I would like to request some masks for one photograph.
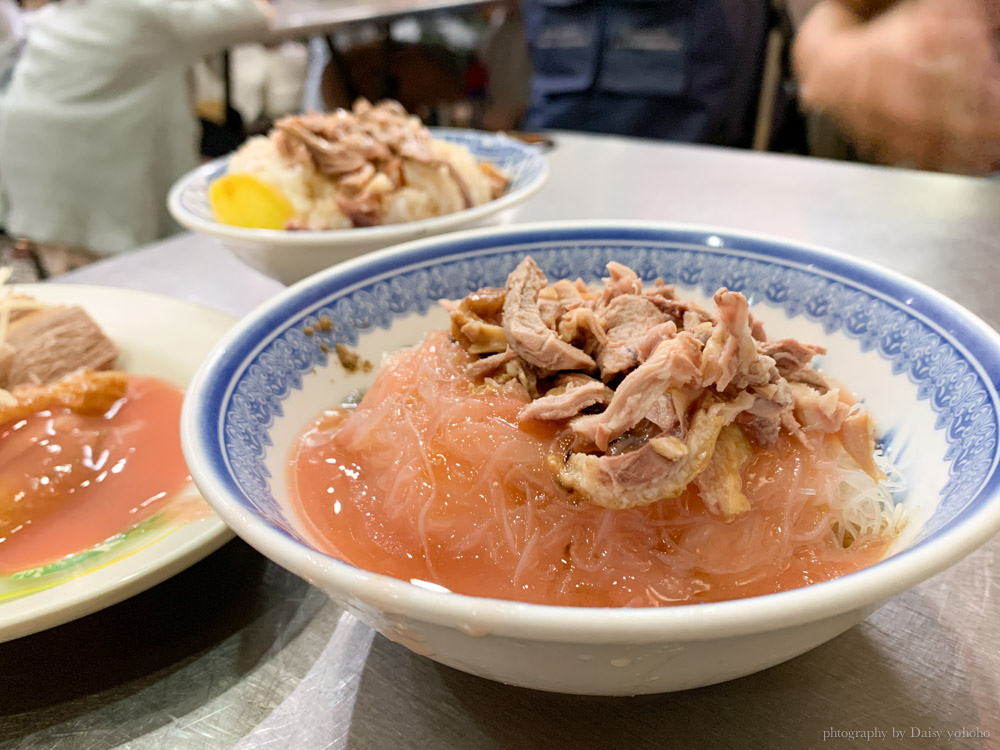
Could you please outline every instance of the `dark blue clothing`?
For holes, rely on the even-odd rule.
[[[747,146],[752,138],[769,17],[768,0],[522,0],[525,31],[534,67],[530,106],[524,129],[558,128],[696,142]]]

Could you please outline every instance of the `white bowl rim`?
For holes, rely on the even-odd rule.
[[[452,228],[472,223],[520,204],[535,195],[547,182],[549,175],[549,162],[544,152],[536,146],[518,141],[503,133],[435,127],[430,129],[433,135],[451,132],[478,133],[507,140],[525,149],[535,149],[541,168],[535,179],[520,188],[480,205],[437,217],[396,224],[333,230],[288,230],[256,229],[226,225],[203,219],[188,212],[182,204],[181,197],[192,181],[215,171],[228,160],[230,155],[222,156],[196,168],[179,179],[172,187],[168,195],[168,209],[173,218],[186,229],[237,243],[279,245],[286,249],[309,249],[322,251],[323,247],[356,243],[360,246],[379,244],[383,246],[426,235],[443,233]]]
[[[912,289],[964,318],[995,351],[1000,351],[1000,335],[979,317],[928,286],[872,262],[813,244],[735,228],[673,222],[605,220],[538,222],[471,230],[405,243],[349,260],[299,281],[258,308],[231,330],[194,376],[182,413],[182,442],[192,475],[205,498],[239,536],[271,559],[338,597],[429,623],[461,629],[470,634],[491,634],[550,642],[634,644],[691,640],[709,640],[789,628],[875,605],[948,568],[984,544],[1000,530],[1000,482],[984,490],[984,501],[972,514],[953,527],[921,543],[920,555],[907,555],[907,549],[872,566],[828,581],[767,595],[719,602],[649,608],[600,608],[533,604],[428,590],[402,580],[364,570],[317,551],[284,535],[258,516],[232,503],[210,464],[202,456],[206,446],[198,429],[201,398],[216,367],[225,359],[228,347],[256,325],[256,321],[329,277],[377,261],[447,243],[490,237],[501,243],[521,233],[573,230],[626,230],[704,233],[773,244],[850,264]]]

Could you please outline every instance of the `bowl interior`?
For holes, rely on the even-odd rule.
[[[506,172],[510,179],[507,191],[497,202],[515,202],[526,193],[538,187],[546,172],[546,160],[539,148],[501,134],[449,128],[430,128],[435,138],[465,146],[477,160],[490,162]],[[196,228],[200,225],[216,225],[208,199],[208,189],[211,183],[226,171],[229,158],[223,157],[200,167],[181,180],[175,188],[171,201],[171,207],[177,219],[186,226]],[[294,236],[349,234],[359,240],[358,231],[363,235],[384,232],[386,226],[367,229],[295,232]],[[289,236],[288,232],[273,230],[245,230],[228,226],[229,231],[236,230],[256,238]],[[422,222],[411,222],[408,227]],[[458,212],[457,216],[466,212]]]
[[[243,324],[205,370],[194,426],[208,471],[240,514],[258,517],[291,540],[308,545],[287,503],[284,466],[291,443],[314,415],[372,381],[374,374],[346,373],[333,352],[337,343],[348,345],[377,365],[384,353],[419,341],[429,330],[446,326],[447,317],[436,300],[460,297],[484,285],[499,285],[524,255],[530,253],[552,279],[567,277],[597,282],[612,259],[633,267],[647,282],[659,277],[677,285],[679,293],[707,301],[720,285],[745,293],[772,340],[792,336],[828,348],[821,366],[857,393],[877,419],[884,448],[904,474],[908,489],[904,499],[912,520],[893,551],[914,550],[978,513],[997,488],[998,397],[994,383],[1000,370],[998,338],[986,325],[943,297],[904,278],[836,254],[794,246],[771,239],[707,230],[644,225],[608,226],[537,225],[498,231],[469,232],[383,251],[331,269],[294,287]]]

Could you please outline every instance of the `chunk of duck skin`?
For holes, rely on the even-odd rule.
[[[729,424],[722,429],[716,442],[712,456],[705,469],[694,481],[703,502],[709,512],[722,517],[731,517],[750,510],[750,504],[743,490],[742,472],[753,453],[750,442],[737,424]]]
[[[846,452],[866,474],[876,481],[885,480],[885,475],[874,461],[875,445],[875,433],[874,424],[867,412],[861,412],[847,417],[844,421],[838,434]]]
[[[451,336],[468,352],[472,354],[488,354],[504,352],[508,347],[505,331],[502,326],[484,321],[472,308],[469,295],[455,306],[450,305],[449,315],[451,320]]]
[[[0,424],[46,410],[65,408],[85,416],[98,416],[108,411],[114,403],[125,395],[128,379],[127,374],[121,371],[106,371],[81,370],[44,385],[26,384],[11,389],[12,403],[0,404]]]
[[[598,456],[575,452],[564,461],[559,457],[550,455],[549,464],[556,474],[556,481],[562,486],[577,492],[590,503],[612,509],[642,507],[664,499],[675,497],[685,490],[690,483],[705,470],[713,453],[720,432],[744,409],[752,404],[752,395],[743,393],[731,402],[722,402],[707,392],[693,415],[685,441],[687,452],[677,460],[670,460],[657,453],[653,440],[637,450],[614,456]]]

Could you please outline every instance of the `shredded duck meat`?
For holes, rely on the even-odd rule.
[[[356,227],[380,225],[383,219],[382,208],[376,194],[404,186],[406,181],[404,166],[413,164],[432,169],[443,169],[454,183],[467,209],[475,204],[469,185],[452,163],[435,156],[432,134],[417,118],[412,116],[396,101],[384,100],[374,105],[366,99],[359,99],[350,111],[342,110],[327,114],[312,113],[287,117],[277,121],[272,135],[279,155],[288,164],[308,165],[334,180],[351,197],[340,201],[340,208]],[[492,165],[480,164],[480,168],[489,180],[493,198],[500,197],[507,188],[508,178]]]
[[[586,285],[582,280],[550,282],[533,258],[527,257],[509,275],[504,289],[483,288],[459,301],[441,301],[451,316],[453,338],[477,359],[466,371],[469,377],[489,387],[519,389],[529,397],[519,421],[542,421],[564,428],[566,453],[548,458],[557,482],[592,504],[610,508],[633,508],[677,496],[694,482],[709,511],[725,518],[748,510],[740,475],[755,446],[770,446],[783,435],[810,448],[810,436],[820,432],[838,436],[848,456],[875,479],[881,478],[874,462],[874,426],[868,415],[851,412],[852,399],[830,378],[812,367],[812,359],[824,349],[788,338],[769,342],[760,323],[751,316],[747,299],[741,293],[721,288],[713,295],[714,311],[677,297],[674,288],[658,278],[648,287],[630,267],[611,261],[603,285]]]

